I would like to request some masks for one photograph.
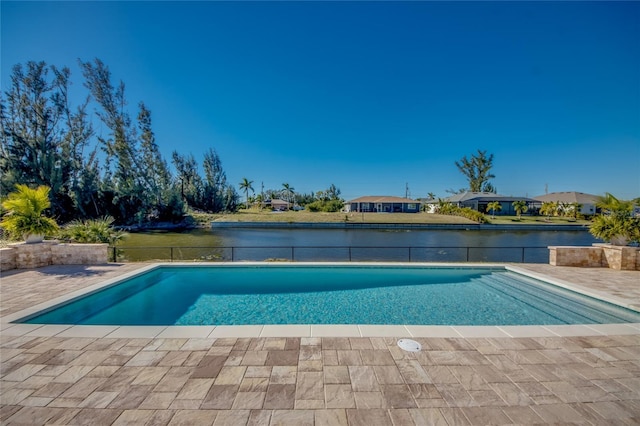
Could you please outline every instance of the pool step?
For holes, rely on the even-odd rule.
[[[574,293],[558,287],[511,272],[498,272],[481,277],[476,280],[489,290],[504,297],[510,297],[516,300],[527,303],[531,308],[544,312],[557,319],[559,323],[572,324],[637,322],[637,315],[630,311],[624,311],[608,303]]]

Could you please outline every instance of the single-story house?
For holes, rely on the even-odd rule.
[[[420,202],[418,201],[406,198],[390,196],[364,196],[346,202],[344,209],[347,212],[366,212],[389,213],[415,213],[420,212]]]
[[[494,212],[495,215],[517,215],[512,203],[516,201],[526,201],[530,212],[535,206],[536,200],[531,198],[508,196],[493,193],[483,192],[463,192],[465,193],[456,194],[444,200],[452,203],[462,208],[467,207],[482,213],[492,213],[486,209],[488,204],[496,201],[500,203],[501,209]]]
[[[600,197],[596,195],[577,192],[555,192],[533,197],[538,203],[540,207],[543,202],[572,203],[579,203],[582,207],[579,213],[589,216],[597,213],[596,203],[598,202]]]
[[[267,201],[267,205],[270,205],[272,209],[280,211],[283,211],[288,209],[290,205],[290,203],[286,201],[279,199],[273,199],[269,201]]]

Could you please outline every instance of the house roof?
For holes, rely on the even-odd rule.
[[[596,195],[583,193],[579,192],[555,192],[534,197],[536,200],[544,202],[555,202],[570,203],[589,204],[593,204],[597,203],[600,197]]]
[[[348,201],[348,203],[406,203],[417,204],[420,202],[418,201],[406,198],[390,196],[364,196]]]
[[[284,205],[291,204],[286,201],[279,199],[272,199],[270,202],[271,205]]]
[[[537,201],[531,198],[515,196],[507,196],[493,193],[485,192],[463,192],[465,193],[455,194],[452,196],[447,198],[446,201],[454,203],[466,202],[467,201],[490,202],[494,201],[511,202],[518,200],[522,200],[530,202]]]

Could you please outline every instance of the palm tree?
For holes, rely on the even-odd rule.
[[[492,215],[492,218],[495,218],[495,211],[500,211],[502,207],[500,203],[501,202],[495,201],[491,202],[490,202],[487,204],[486,211],[491,211]]]
[[[528,210],[528,206],[525,200],[517,200],[512,203],[513,206],[517,214],[518,219],[520,219],[522,213],[527,211]]]
[[[427,195],[428,199],[433,200],[437,197],[436,196],[433,192],[429,192]]]
[[[291,204],[291,200],[294,193],[294,188],[292,187],[287,183],[283,183],[282,185],[285,193],[287,196],[287,202]]]
[[[2,207],[7,211],[2,221],[1,226],[7,230],[14,237],[23,237],[27,240],[30,235],[46,236],[51,235],[59,229],[54,219],[44,216],[44,211],[50,207],[51,203],[49,199],[50,188],[46,186],[40,186],[34,190],[25,185],[17,184],[16,187],[16,192],[9,193],[7,199],[2,203]]]
[[[252,186],[253,181],[249,181],[245,176],[240,183],[239,186],[240,189],[245,192],[246,198],[246,207],[248,210],[249,206],[249,191],[254,191],[253,187]]]
[[[569,206],[569,213],[570,217],[576,220],[580,214],[580,212],[583,207],[583,205],[579,203],[575,202],[576,203],[570,203]]]
[[[546,221],[549,221],[551,216],[556,214],[558,209],[558,203],[556,202],[551,201],[549,202],[543,202],[541,207],[540,210],[540,214],[546,215],[547,216]]]
[[[621,214],[626,215],[630,214],[633,210],[633,201],[627,201],[618,199],[610,193],[605,193],[605,196],[601,197],[596,204],[604,213],[611,214]]]

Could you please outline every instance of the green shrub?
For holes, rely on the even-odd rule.
[[[13,238],[17,239],[25,237],[28,235],[41,235],[46,236],[51,235],[59,229],[54,219],[45,216],[44,211],[49,208],[51,204],[49,198],[50,188],[45,186],[40,186],[35,189],[30,188],[26,185],[17,184],[15,192],[10,193],[2,203],[4,214],[1,225],[9,234]]]
[[[73,221],[66,225],[61,231],[59,238],[67,241],[79,243],[107,243],[111,245],[115,245],[119,241],[123,239],[125,234],[121,231],[115,229],[111,226],[115,220],[111,217],[104,217],[100,219],[94,219],[83,221]]]
[[[344,204],[341,200],[327,200],[325,201],[321,200],[317,200],[313,202],[306,205],[307,209],[312,212],[339,212],[343,208]]]

